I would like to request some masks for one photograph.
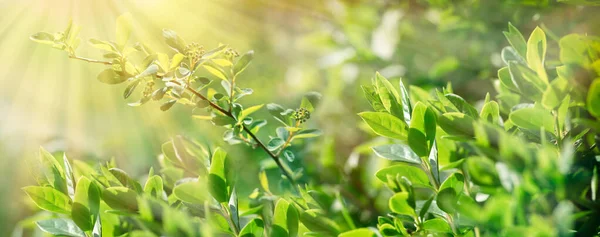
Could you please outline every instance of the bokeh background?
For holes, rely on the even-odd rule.
[[[195,41],[210,49],[223,42],[243,52],[252,49],[256,52],[255,59],[238,83],[255,89],[255,94],[243,101],[252,104],[275,102],[291,107],[296,107],[302,95],[309,91],[319,91],[325,96],[309,125],[324,130],[324,135],[318,141],[307,147],[301,162],[312,180],[327,183],[351,182],[352,178],[374,173],[366,169],[351,174],[344,172],[349,157],[354,157],[353,163],[370,162],[367,155],[357,153],[368,137],[360,128],[356,113],[368,108],[359,86],[368,83],[376,70],[396,82],[401,76],[405,83],[426,88],[442,87],[450,82],[457,93],[472,101],[481,100],[487,91],[493,91],[491,80],[502,63],[499,52],[507,44],[502,33],[510,20],[526,36],[538,25],[548,33],[550,47],[555,47],[560,36],[570,33],[600,34],[600,10],[596,7],[572,5],[548,0],[499,1],[473,0],[447,1],[439,0],[180,0],[0,0],[0,178],[0,237],[10,234],[17,222],[31,214],[32,208],[19,188],[32,183],[30,169],[40,145],[51,151],[66,151],[70,158],[80,159],[107,160],[114,157],[119,165],[133,175],[143,175],[155,162],[161,144],[178,134],[221,145],[221,130],[205,122],[194,120],[189,109],[177,106],[167,112],[159,111],[158,104],[150,103],[142,107],[129,107],[122,98],[123,85],[111,86],[103,84],[95,79],[102,66],[69,60],[63,52],[32,42],[28,36],[39,31],[53,32],[63,30],[70,18],[82,27],[81,36],[84,41],[90,38],[114,40],[115,19],[122,13],[130,12],[134,20],[134,41],[142,41],[158,48],[169,50],[162,41],[161,29],[172,28],[188,41]],[[256,178],[257,163],[265,155],[244,147],[227,147],[247,169],[243,174],[251,184]],[[100,52],[83,42],[77,54],[91,58],[101,58]]]

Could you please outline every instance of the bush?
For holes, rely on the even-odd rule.
[[[600,39],[591,36],[572,34],[561,38],[556,48],[548,44],[544,30],[536,28],[527,39],[510,23],[504,33],[510,45],[501,51],[504,67],[499,70],[494,101],[489,93],[481,103],[474,105],[454,93],[451,86],[430,92],[418,87],[406,87],[400,79],[398,87],[377,72],[371,84],[361,87],[373,111],[358,113],[375,138],[373,153],[387,160],[385,166],[372,175],[393,192],[359,198],[343,187],[334,188],[305,180],[302,169],[289,166],[300,155],[291,145],[319,135],[320,131],[305,126],[320,98],[318,93],[307,93],[297,109],[288,109],[276,104],[242,106],[239,99],[252,93],[252,89],[240,88],[237,80],[253,58],[253,51],[241,55],[224,44],[206,52],[198,43],[187,43],[173,31],[163,30],[163,37],[173,53],[160,53],[142,43],[127,45],[131,29],[129,15],[123,15],[117,21],[116,42],[90,39],[93,46],[105,51],[104,58],[99,60],[80,57],[75,53],[80,40],[77,36],[78,28],[70,23],[65,31],[53,34],[41,32],[31,36],[32,40],[50,45],[66,52],[70,58],[106,65],[97,80],[109,84],[128,83],[123,94],[126,99],[135,94],[138,85],[144,85],[139,101],[129,104],[137,107],[152,100],[163,101],[159,109],[166,111],[176,104],[192,106],[196,117],[225,128],[223,139],[230,144],[245,144],[266,153],[271,161],[261,163],[260,183],[250,196],[238,196],[236,174],[244,168],[235,164],[224,149],[183,137],[176,137],[164,144],[159,159],[160,173],[151,169],[146,177],[136,179],[115,166],[115,162],[93,164],[40,150],[41,168],[37,185],[23,188],[39,209],[52,213],[33,219],[41,230],[54,235],[79,236],[343,236],[560,236],[598,234],[600,221],[597,199],[600,116]],[[268,122],[250,116],[264,107],[268,109],[274,121],[281,124],[266,143],[256,134]],[[376,185],[362,187],[367,194],[380,193]],[[278,169],[282,176],[270,177],[266,172],[272,168]],[[386,215],[376,205],[384,198]]]

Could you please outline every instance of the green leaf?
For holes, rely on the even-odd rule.
[[[484,120],[485,121],[498,125],[502,125],[502,119],[500,116],[500,111],[498,103],[494,101],[489,101],[483,105],[482,110],[481,108],[480,118]]]
[[[509,120],[513,123],[519,127],[530,130],[538,132],[540,128],[544,128],[544,130],[550,133],[554,133],[554,119],[552,115],[547,111],[543,109],[537,108],[524,108],[513,111],[509,116]]]
[[[504,31],[503,32],[503,33],[511,45],[521,57],[525,58],[527,54],[527,44],[523,36],[516,27],[514,27],[509,21],[508,26],[508,32]]]
[[[35,34],[30,36],[30,39],[36,42],[46,44],[53,45],[55,42],[54,35],[46,32],[39,32]]]
[[[458,200],[458,196],[454,188],[447,188],[442,190],[437,194],[437,195],[436,199],[438,207],[442,210],[448,213],[453,214],[456,210],[456,204]]]
[[[279,199],[275,207],[273,219],[272,234],[274,236],[288,236],[293,237],[297,236],[298,230],[299,216],[296,208],[284,199]]]
[[[361,228],[359,229],[351,230],[340,234],[338,237],[377,237],[377,234],[372,231],[371,229],[367,228]]]
[[[498,70],[498,77],[500,81],[500,83],[510,90],[514,91],[518,91],[520,90],[516,87],[514,82],[513,81],[508,67],[504,67]]]
[[[464,176],[460,173],[456,172],[454,173],[453,173],[449,176],[446,179],[441,185],[439,189],[442,190],[447,188],[451,188],[454,189],[456,194],[461,194],[464,187]]]
[[[89,42],[93,47],[104,50],[109,52],[118,53],[119,53],[119,51],[115,45],[111,42],[95,39],[93,39],[93,38],[89,40]]]
[[[110,187],[103,190],[102,193],[102,200],[109,206],[114,209],[124,211],[138,211],[137,200],[137,194],[135,191],[125,187]]]
[[[412,217],[416,217],[416,213],[414,209],[410,206],[408,201],[409,197],[409,193],[407,192],[400,192],[402,193],[397,193],[392,196],[389,200],[389,207],[392,212],[399,214],[407,215]]]
[[[430,219],[423,222],[423,229],[433,232],[452,233],[452,230],[450,226],[444,219],[438,218],[433,218],[435,219]]]
[[[381,99],[380,99],[374,86],[361,86],[362,89],[365,97],[370,104],[373,109],[377,112],[385,112],[387,111],[385,107],[383,105]]]
[[[571,34],[561,38],[559,42],[560,50],[560,61],[564,64],[573,64],[577,65],[586,66],[591,63],[588,55],[589,45],[584,35]]]
[[[383,145],[372,147],[373,150],[376,155],[383,158],[395,161],[405,162],[415,164],[421,164],[421,160],[417,154],[408,146],[404,144],[386,144],[388,145]]]
[[[85,233],[80,229],[77,226],[72,220],[64,218],[58,218],[54,219],[43,220],[36,222],[37,226],[43,231],[52,235],[58,236],[81,237],[86,237]]]
[[[259,105],[253,106],[245,109],[241,111],[241,112],[238,116],[237,120],[241,122],[242,121],[251,114],[257,111],[263,107],[263,104],[261,104]]]
[[[149,177],[145,184],[144,188],[144,192],[154,197],[159,199],[163,197],[163,181],[161,177],[157,175],[154,175]]]
[[[227,81],[228,80],[226,72],[219,66],[215,64],[206,63],[202,65],[208,72],[217,77],[220,79]]]
[[[36,205],[41,209],[53,212],[67,214],[71,214],[71,201],[69,197],[63,193],[51,187],[28,186],[23,188],[23,189]]]
[[[173,193],[179,200],[190,203],[197,204],[203,204],[207,200],[206,195],[206,187],[201,182],[197,181],[193,181],[189,182],[186,182],[178,185],[173,189]]]
[[[445,113],[441,116],[439,116],[437,122],[439,125],[448,135],[459,136],[474,137],[473,120],[470,116],[465,116],[465,114],[456,112],[451,112],[449,113]]]
[[[500,181],[496,170],[494,162],[487,158],[481,157],[468,157],[466,161],[466,166],[472,182],[478,185],[485,186],[496,186],[500,185]]]
[[[312,113],[314,111],[314,107],[312,103],[310,101],[306,96],[304,96],[301,101],[300,108],[304,108],[308,110],[308,111]]]
[[[570,88],[569,81],[561,77],[557,77],[556,79],[551,82],[544,92],[542,98],[542,103],[546,109],[554,109],[559,106],[567,94]]]
[[[82,176],[77,183],[76,192],[71,214],[73,221],[84,231],[89,231],[93,229],[94,225],[99,214],[100,206],[100,200],[101,190],[92,182],[86,177]]]
[[[399,80],[400,94],[401,99],[404,121],[408,124],[412,123],[411,122],[412,112],[413,110],[409,94],[401,79]]]
[[[381,102],[385,109],[391,114],[401,119],[404,119],[403,110],[400,98],[400,96],[396,90],[390,82],[385,78],[378,73],[376,73],[375,82],[375,88],[379,96]]]
[[[588,91],[586,103],[587,108],[590,113],[594,116],[598,118],[600,118],[600,78],[598,78],[593,81]]]
[[[390,114],[382,112],[363,112],[358,114],[371,128],[375,133],[379,135],[401,140],[407,140],[407,124],[402,120]]]
[[[301,130],[294,135],[294,139],[300,139],[317,137],[322,135],[322,134],[321,130],[315,129],[305,129]]]
[[[535,101],[541,99],[543,92],[546,88],[546,85],[533,70],[523,65],[514,62],[510,62],[508,67],[511,78],[513,82],[521,93]]]
[[[167,29],[163,29],[163,36],[167,44],[168,45],[173,49],[180,53],[185,54],[185,49],[186,45],[185,41],[178,36],[177,33],[171,30]]]
[[[260,237],[264,236],[264,223],[261,219],[257,218],[255,218],[248,222],[240,232],[239,236],[242,237]]]
[[[174,100],[170,100],[164,103],[160,106],[160,110],[162,111],[166,111],[170,109],[177,101],[176,99],[172,99]]]
[[[231,182],[228,178],[228,166],[227,153],[218,147],[214,152],[212,157],[210,169],[209,174],[209,190],[211,194],[217,201],[221,203],[229,201],[231,190],[230,184]]]
[[[526,56],[529,67],[533,69],[537,74],[540,79],[547,84],[548,82],[548,77],[545,70],[544,63],[546,52],[546,36],[542,29],[536,27],[530,36],[527,42],[527,51]]]
[[[130,13],[126,13],[121,15],[117,18],[116,25],[116,39],[117,45],[119,45],[122,49],[125,44],[126,44],[130,37],[132,28],[132,16]]]
[[[254,51],[252,50],[246,53],[236,62],[234,67],[233,70],[234,75],[237,75],[244,71],[250,63],[254,57]]]
[[[141,193],[143,190],[141,186],[137,181],[132,178],[124,171],[118,168],[110,168],[109,170],[112,175],[118,179],[121,184],[125,187],[127,187],[139,193]]]
[[[403,176],[407,178],[411,181],[413,185],[417,186],[426,187],[431,187],[429,183],[429,179],[426,173],[421,169],[417,167],[412,166],[405,164],[399,164],[384,168],[380,170],[375,174],[378,179],[386,184],[388,180],[388,175],[395,179],[397,175],[401,177]]]
[[[270,151],[274,151],[278,149],[285,144],[285,141],[283,139],[276,137],[271,139],[270,139],[268,143],[267,142],[267,147]]]
[[[119,84],[127,80],[128,79],[126,76],[122,76],[118,73],[112,69],[105,69],[99,74],[98,74],[97,78],[100,82],[108,84]]]
[[[135,80],[129,84],[126,88],[123,94],[123,97],[126,99],[130,96],[137,87],[140,84],[141,80]]]
[[[429,152],[435,138],[436,130],[436,117],[434,112],[428,107],[420,102],[416,103],[412,113],[413,118],[411,122],[409,131],[408,136],[408,144],[412,149],[418,156],[427,156]]]
[[[455,94],[445,94],[444,96],[459,110],[455,112],[460,112],[465,114],[475,119],[479,118],[479,114],[478,112],[472,105],[467,102],[461,97]]]

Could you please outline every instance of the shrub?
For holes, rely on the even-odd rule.
[[[36,222],[40,229],[54,235],[81,236],[163,236],[296,236],[300,234],[312,236],[552,236],[585,235],[597,233],[600,219],[597,198],[600,115],[600,40],[594,37],[573,34],[561,38],[557,48],[549,47],[543,30],[536,28],[527,40],[510,23],[505,35],[511,45],[502,50],[502,59],[506,66],[498,71],[496,101],[489,93],[480,105],[474,106],[452,91],[451,85],[431,93],[417,87],[405,87],[401,80],[398,88],[381,75],[376,74],[371,85],[361,87],[373,110],[358,114],[377,137],[384,137],[385,144],[371,147],[376,155],[388,160],[390,164],[373,174],[392,191],[387,201],[389,214],[379,216],[370,228],[352,212],[356,207],[346,203],[351,197],[338,190],[299,183],[302,170],[292,170],[285,162],[295,160],[296,154],[288,148],[293,141],[318,136],[318,130],[305,128],[304,124],[317,104],[319,95],[312,93],[303,98],[298,109],[286,109],[276,104],[265,105],[275,120],[282,124],[266,144],[256,134],[267,122],[249,117],[264,106],[256,105],[244,109],[239,100],[253,91],[239,88],[236,80],[253,58],[252,50],[242,56],[224,44],[208,52],[196,43],[187,43],[171,30],[162,31],[165,41],[175,51],[172,55],[157,52],[142,43],[127,46],[130,31],[128,14],[118,18],[116,42],[91,39],[91,45],[106,51],[103,61],[76,56],[78,44],[77,28],[70,24],[63,33],[36,33],[31,39],[65,51],[70,58],[108,65],[98,76],[99,81],[110,84],[129,83],[124,93],[125,99],[133,95],[140,84],[144,85],[140,100],[129,105],[138,106],[152,100],[166,101],[159,107],[166,111],[177,103],[205,110],[198,118],[209,120],[215,125],[225,127],[224,139],[231,144],[242,143],[265,151],[281,173],[281,189],[274,191],[264,170],[259,174],[260,186],[249,197],[237,197],[236,168],[224,150],[178,136],[163,145],[159,173],[150,170],[144,185],[111,163],[93,165],[59,156],[40,150],[41,172],[37,186],[24,187],[25,191],[40,208],[54,214]],[[208,73],[224,87],[218,90],[203,73]],[[546,59],[549,51],[558,51],[558,59]]]

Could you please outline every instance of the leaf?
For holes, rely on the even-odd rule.
[[[388,176],[391,176],[392,178],[396,178],[396,176],[402,177],[402,176],[406,177],[410,181],[411,181],[413,185],[417,186],[426,187],[430,187],[429,179],[426,173],[421,169],[417,167],[412,166],[405,164],[399,164],[384,168],[380,170],[375,174],[378,179],[386,184],[388,180]]]
[[[176,99],[172,99],[174,100],[170,100],[164,103],[160,106],[160,108],[162,111],[166,111],[170,109],[177,101]]]
[[[279,199],[275,207],[273,219],[272,234],[274,236],[288,236],[293,237],[297,236],[298,230],[299,216],[296,208],[284,199]]]
[[[415,164],[421,164],[421,160],[418,155],[414,153],[410,147],[404,144],[389,144],[377,146],[372,148],[375,154],[380,157],[391,160],[396,161],[405,162]]]
[[[229,201],[231,190],[230,184],[231,182],[228,178],[227,153],[218,147],[214,152],[212,157],[210,169],[209,174],[209,192],[217,201],[221,203]]]
[[[63,193],[51,187],[28,186],[23,188],[23,189],[36,205],[41,209],[53,212],[67,214],[71,214],[71,202],[69,197]]]
[[[138,211],[137,200],[137,194],[135,191],[125,187],[110,187],[102,190],[102,200],[110,207],[117,210],[126,211]]]
[[[65,153],[63,153],[63,162],[65,174],[65,180],[67,191],[68,196],[73,200],[75,196],[75,184],[74,179],[73,170]]]
[[[97,77],[97,79],[101,82],[108,84],[119,84],[127,80],[127,77],[121,75],[112,69],[104,69]]]
[[[548,77],[545,70],[544,63],[546,52],[546,36],[542,29],[536,27],[530,36],[527,42],[527,51],[526,56],[529,67],[533,69],[537,74],[542,81],[548,84]]]
[[[109,170],[112,175],[118,179],[121,184],[125,187],[127,187],[139,193],[141,193],[143,190],[141,186],[137,181],[132,178],[124,171],[118,168],[110,168]]]
[[[227,81],[228,80],[226,74],[224,70],[218,66],[219,65],[206,63],[202,65],[208,72],[217,77],[220,79]]]
[[[561,38],[559,42],[560,50],[560,60],[562,63],[567,65],[572,64],[584,66],[591,64],[588,54],[589,44],[586,40],[585,36],[576,34],[571,34]]]
[[[385,107],[384,107],[380,98],[376,91],[374,86],[361,86],[362,89],[365,97],[370,104],[373,109],[377,112],[385,112],[387,111]]]
[[[453,173],[449,176],[446,179],[441,185],[439,189],[442,190],[447,188],[451,188],[454,189],[456,194],[461,194],[464,187],[464,176],[460,173],[456,172],[454,173]]]
[[[129,84],[126,88],[123,94],[123,96],[126,100],[129,97],[141,82],[141,80],[135,80]]]
[[[376,73],[375,82],[375,87],[376,91],[379,96],[381,102],[385,109],[391,114],[401,119],[404,119],[403,114],[402,105],[400,100],[400,96],[396,90],[390,82],[385,78],[378,73]]]
[[[192,181],[190,182],[186,182],[178,185],[173,189],[173,193],[179,200],[190,203],[197,204],[203,204],[207,200],[206,193],[206,187],[201,182],[197,181]]]
[[[456,112],[451,112],[449,113],[445,113],[441,116],[438,117],[437,123],[448,135],[459,136],[474,137],[473,120],[470,116],[465,116],[465,114]]]
[[[156,198],[162,199],[163,195],[163,189],[164,191],[163,185],[163,181],[161,177],[157,175],[153,175],[149,177],[144,186],[144,192]]]
[[[71,214],[73,221],[84,231],[89,231],[93,229],[94,225],[99,214],[100,206],[100,200],[101,190],[92,182],[86,177],[82,176],[77,183],[76,192]]]
[[[242,237],[262,237],[264,233],[264,223],[261,219],[257,218],[254,218],[244,226],[240,232],[239,236]]]
[[[481,157],[468,157],[466,161],[466,166],[472,182],[478,185],[485,186],[498,186],[501,184],[498,175],[496,171],[495,165],[492,161],[487,158]]]
[[[600,118],[600,78],[598,78],[593,81],[589,88],[586,101],[586,105],[589,112],[594,116],[598,118]]]
[[[430,153],[430,149],[433,144],[435,138],[436,130],[436,117],[434,112],[428,107],[421,102],[417,102],[414,108],[412,113],[413,119],[410,125],[408,136],[408,144],[417,155],[418,156],[426,156]]]
[[[509,21],[508,26],[508,32],[504,31],[503,32],[503,33],[511,45],[521,57],[525,58],[527,53],[527,44],[523,36],[516,27],[514,27]]]
[[[119,53],[119,51],[115,45],[113,43],[106,41],[95,39],[94,40],[93,38],[89,40],[89,42],[93,47],[104,50],[109,52],[118,53]]]
[[[119,16],[116,21],[116,39],[117,45],[119,45],[122,49],[125,44],[126,44],[130,37],[132,28],[132,16],[130,13],[126,13]]]
[[[447,188],[442,190],[437,194],[437,195],[436,199],[438,207],[442,210],[446,212],[451,214],[455,213],[456,209],[456,204],[458,200],[458,196],[456,192],[453,188]]]
[[[402,79],[399,80],[400,94],[402,104],[404,119],[407,124],[410,124],[411,122],[413,108],[411,103],[409,94],[402,81]]]
[[[241,111],[241,112],[238,116],[238,121],[242,121],[251,114],[257,111],[263,107],[263,104],[258,105],[254,106],[245,109]]]
[[[535,108],[524,108],[513,111],[509,116],[509,120],[511,121],[516,125],[521,128],[532,130],[538,132],[540,128],[544,128],[544,130],[550,133],[554,133],[554,119],[552,115],[547,111],[543,109]]]
[[[401,140],[407,140],[407,124],[402,120],[390,114],[382,112],[363,112],[358,114],[371,128],[375,133],[379,135]]]
[[[168,45],[173,49],[180,53],[185,54],[185,49],[186,45],[185,41],[178,36],[177,33],[171,30],[167,29],[163,29],[163,36],[167,44]],[[165,64],[166,67],[169,64]]]
[[[416,213],[414,209],[410,206],[408,201],[409,197],[409,193],[407,192],[400,192],[402,193],[397,193],[392,196],[389,200],[389,207],[392,212],[399,214],[407,215],[412,217],[416,217]]]
[[[482,108],[481,110],[480,117],[485,121],[498,125],[503,125],[502,119],[500,116],[500,109],[498,103],[494,101],[490,101],[486,103],[485,103]]]
[[[518,53],[513,47],[507,46],[508,47],[504,47],[501,52],[501,57],[504,63],[507,65],[512,61],[516,62],[520,64],[526,64],[525,59],[520,55]]]
[[[236,75],[240,74],[241,72],[245,70],[250,63],[254,57],[254,51],[252,50],[246,53],[240,58],[238,60],[233,68],[233,74]]]
[[[80,229],[77,226],[72,220],[64,218],[58,218],[54,219],[43,220],[36,222],[37,226],[43,231],[50,234],[57,236],[82,237],[86,237],[85,233]]]
[[[136,78],[140,78],[149,76],[154,75],[158,72],[159,68],[158,65],[154,64],[150,64],[146,69],[136,76],[134,77]]]
[[[478,112],[472,105],[467,102],[461,97],[455,94],[445,94],[444,96],[459,110],[455,112],[460,112],[465,114],[471,117],[472,118],[476,119],[480,116]]]
[[[268,143],[267,142],[267,147],[270,151],[274,151],[278,149],[285,144],[285,141],[283,139],[276,137],[271,139],[270,139]]]
[[[423,222],[423,229],[434,232],[451,233],[452,233],[452,230],[450,226],[444,219],[438,218],[433,218],[435,219],[430,219]]]
[[[303,129],[296,133],[295,134],[293,138],[296,139],[300,139],[317,137],[322,135],[322,134],[321,130],[315,129]]]
[[[40,43],[52,45],[55,43],[54,35],[46,32],[39,32],[35,34],[30,36],[30,39],[33,41]]]
[[[361,228],[359,229],[351,230],[340,234],[338,237],[377,237],[377,234],[372,231],[371,229],[367,228]]]

